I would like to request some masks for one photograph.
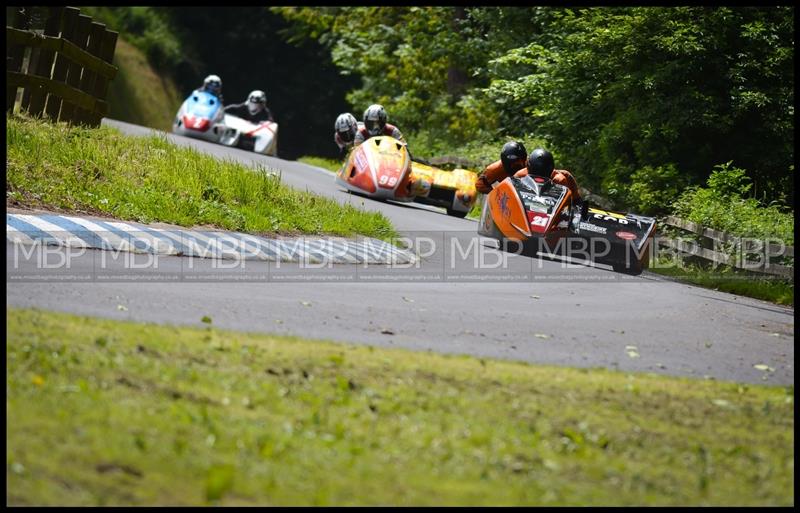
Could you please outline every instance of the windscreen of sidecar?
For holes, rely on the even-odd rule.
[[[552,215],[564,191],[564,187],[560,185],[549,182],[540,185],[534,182],[532,176],[527,176],[520,178],[511,178],[520,195],[526,210],[544,214]]]
[[[214,95],[203,92],[196,92],[189,98],[188,107],[188,111],[192,114],[198,117],[210,118],[214,116],[220,105],[219,100]]]

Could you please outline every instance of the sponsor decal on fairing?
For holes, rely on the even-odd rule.
[[[617,231],[615,234],[618,238],[626,240],[633,240],[637,238],[637,235],[633,233],[625,231]]]
[[[367,168],[367,162],[365,156],[364,158],[363,149],[358,149],[360,150],[356,152],[355,157],[356,166],[359,172],[363,171],[366,166]]]
[[[498,203],[501,209],[501,212],[504,218],[507,219],[511,216],[511,212],[508,205],[509,197],[506,191],[502,191],[498,199]]]
[[[590,223],[582,222],[579,225],[579,229],[593,232],[602,234],[606,234],[608,230],[604,227],[600,227]]]

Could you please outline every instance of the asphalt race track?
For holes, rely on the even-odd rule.
[[[20,261],[13,244],[7,243],[7,301],[11,306],[32,307],[117,319],[200,326],[203,315],[211,316],[215,327],[334,340],[344,342],[506,359],[558,366],[595,367],[742,382],[789,385],[794,383],[794,309],[670,281],[647,272],[637,277],[623,277],[602,266],[568,265],[556,259],[511,256],[509,266],[475,275],[466,259],[453,259],[452,234],[466,245],[476,230],[476,221],[448,217],[442,209],[415,204],[405,205],[379,202],[349,194],[335,185],[333,174],[316,167],[168,134],[172,141],[210,154],[279,172],[286,184],[384,213],[400,232],[412,239],[443,241],[442,250],[425,259],[423,267],[392,274],[379,268],[344,265],[310,272],[295,265],[248,262],[246,273],[269,274],[270,279],[202,279],[211,263],[194,260],[192,269],[201,279],[161,280],[13,281],[13,273],[36,270],[33,260]],[[158,272],[184,274],[187,265],[180,256],[162,256]],[[72,262],[73,273],[96,268],[99,250],[90,250]],[[149,134],[153,130],[109,120],[103,122],[132,135]],[[493,262],[503,255],[487,248],[487,258]],[[768,365],[773,371],[757,370],[756,364]]]

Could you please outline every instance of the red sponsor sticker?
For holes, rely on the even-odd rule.
[[[617,237],[622,239],[629,240],[633,240],[637,238],[636,234],[630,232],[624,231],[617,231],[616,234]]]
[[[544,232],[549,222],[550,217],[548,215],[528,211],[528,219],[532,230],[539,233]]]

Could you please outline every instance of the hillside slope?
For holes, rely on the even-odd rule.
[[[145,54],[120,37],[117,43],[113,64],[119,67],[119,72],[110,85],[108,99],[110,110],[108,117],[119,120],[164,130],[170,130],[172,119],[183,99],[183,93],[179,91],[171,78],[157,73],[148,62]]]

